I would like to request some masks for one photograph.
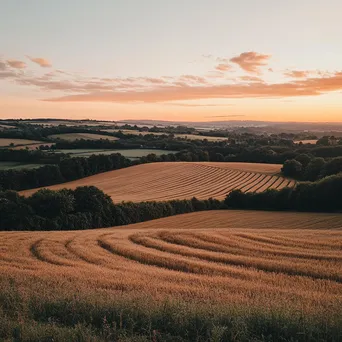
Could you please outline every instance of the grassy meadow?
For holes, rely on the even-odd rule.
[[[40,145],[45,143],[43,142],[34,140],[22,139],[3,138],[0,138],[0,147],[17,146],[21,146],[36,145],[34,146]],[[11,145],[12,144],[14,145]]]
[[[42,164],[33,164],[21,162],[16,162],[0,161],[0,170],[7,170],[11,169],[13,170],[26,169],[30,169],[37,168],[42,166]]]
[[[158,156],[169,153],[174,153],[174,151],[154,149],[62,149],[58,150],[54,150],[53,153],[59,153],[57,152],[69,154],[73,157],[88,157],[92,155],[109,155],[115,153],[119,153],[125,157],[131,159],[138,159],[149,154],[155,154]]]
[[[113,141],[118,140],[118,138],[110,136],[98,134],[90,133],[64,133],[60,134],[50,135],[49,138],[54,139],[58,139],[70,141],[81,140],[79,139],[90,140],[96,140],[105,139]]]

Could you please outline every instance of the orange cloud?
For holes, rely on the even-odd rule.
[[[254,76],[242,76],[238,78],[243,81],[254,82],[264,82],[261,78]]]
[[[52,67],[52,65],[47,59],[43,58],[35,58],[28,56],[27,56],[31,61],[37,64],[42,67],[46,68],[47,67]]]
[[[231,115],[214,115],[206,116],[206,118],[229,118],[240,117],[244,117],[247,115],[243,114],[233,114]]]
[[[162,79],[158,78],[153,78],[145,77],[143,78],[138,78],[138,80],[141,80],[148,83],[157,84],[163,84],[167,83]]]
[[[166,103],[164,104],[169,106],[186,107],[220,107],[233,106],[233,104],[205,104],[187,103]]]
[[[23,69],[27,66],[25,62],[17,60],[16,60],[11,59],[6,61],[9,66],[13,68],[19,69]]]
[[[244,71],[251,73],[259,73],[260,71],[260,67],[268,65],[267,64],[267,62],[271,56],[270,55],[260,54],[256,52],[244,52],[237,56],[230,59],[230,62],[238,64]]]
[[[184,82],[194,83],[199,84],[206,84],[208,83],[206,79],[203,77],[191,75],[181,75],[179,79]]]
[[[283,74],[287,77],[296,78],[305,78],[309,76],[311,72],[309,71],[291,70],[293,71],[288,71]]]
[[[228,64],[224,63],[222,63],[218,64],[215,68],[216,70],[221,71],[228,71],[232,69],[232,66]]]
[[[20,85],[35,87],[47,92],[57,91],[65,95],[52,98],[52,94],[44,101],[61,102],[87,102],[146,103],[153,103],[204,99],[253,98],[273,98],[278,97],[283,98],[301,96],[315,96],[329,92],[342,91],[342,72],[333,73],[314,71],[286,71],[295,78],[281,83],[267,83],[256,75],[246,75],[232,79],[228,79],[226,74],[219,70],[212,71],[203,76],[190,75],[153,77],[134,77],[120,78],[86,77],[80,74],[51,69],[43,75],[37,76],[29,72],[24,72],[11,67],[8,61],[0,61],[0,79],[6,78]],[[259,54],[255,52],[245,52],[230,60],[248,72],[259,73],[259,69],[266,64],[270,56]],[[224,65],[223,70],[231,67],[231,62],[224,58],[214,58],[214,62]],[[51,65],[47,60],[30,58],[40,65]],[[192,104],[177,104],[184,107],[197,106]],[[19,61],[9,60],[13,63]],[[19,69],[20,64],[16,64]]]
[[[218,85],[196,86],[185,86],[179,85],[178,87],[172,86],[159,87],[152,89],[148,89],[128,91],[100,91],[83,94],[79,94],[47,99],[45,101],[63,102],[68,101],[75,102],[105,102],[132,103],[136,102],[153,103],[183,100],[190,100],[222,98],[266,98],[285,97],[308,96],[315,96],[330,92],[342,90],[342,72],[338,72],[328,77],[314,78],[310,78],[293,82],[269,84],[258,82],[235,84]]]
[[[52,79],[45,75],[38,78],[19,78],[15,81],[21,85],[34,86],[38,87],[44,90],[57,90],[67,92],[74,92],[83,93],[99,91],[108,91],[115,90],[116,87],[110,84],[106,84],[102,82],[98,81],[90,81],[60,80]]]

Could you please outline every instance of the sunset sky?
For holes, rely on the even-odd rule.
[[[0,0],[0,118],[32,118],[45,117],[77,119],[83,118],[113,120],[134,119],[147,119],[189,121],[246,120],[295,121],[331,121],[342,122],[342,26],[341,22],[342,0],[290,0],[284,1],[264,0],[72,0]]]

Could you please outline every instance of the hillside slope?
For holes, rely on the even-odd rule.
[[[338,317],[342,307],[342,254],[342,214],[289,213],[240,211],[212,211],[187,214],[121,227],[83,231],[43,232],[0,232],[0,260],[1,282],[10,279],[18,283],[25,298],[31,296],[41,287],[46,297],[47,288],[52,294],[46,300],[54,301],[58,293],[61,298],[66,298],[77,290],[78,295],[83,293],[88,299],[101,297],[100,293],[111,298],[124,298],[125,302],[133,298],[146,298],[151,295],[155,301],[170,298],[185,301],[193,305],[210,301],[210,305],[236,306],[241,309],[245,305],[251,308],[260,310],[281,308],[290,314],[298,311],[305,315],[322,315],[329,311],[329,317]]]
[[[244,191],[263,191],[269,188],[279,189],[288,186],[294,186],[295,182],[279,176],[281,165],[269,164],[235,163],[195,162],[190,163],[182,162],[165,162],[145,164],[99,174],[74,181],[47,187],[51,189],[74,188],[79,186],[94,185],[112,197],[114,202],[129,201],[141,201],[181,199],[196,197],[200,199],[212,198],[223,199],[232,189],[240,189]],[[29,195],[38,190],[36,189],[21,191],[22,195]]]

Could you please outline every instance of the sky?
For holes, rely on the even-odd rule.
[[[89,0],[0,0],[0,118],[54,118],[116,120],[133,119],[137,120],[204,121],[245,120],[279,121],[342,122],[342,26],[341,22],[342,0],[289,0],[285,1],[263,0]]]

